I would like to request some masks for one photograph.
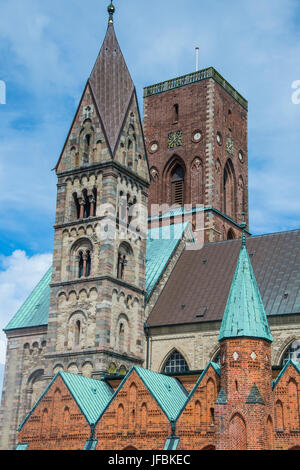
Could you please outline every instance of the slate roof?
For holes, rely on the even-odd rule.
[[[106,35],[99,54],[89,79],[89,83],[91,87],[107,138],[112,154],[114,153],[123,122],[127,113],[130,102],[134,92],[135,88],[122,53],[116,37],[113,25],[109,24]]]
[[[158,281],[170,259],[172,254],[184,233],[186,230],[192,240],[193,235],[188,226],[190,224],[177,224],[173,226],[174,230],[172,237],[168,238],[168,227],[160,229],[152,229],[148,231],[147,249],[146,258],[146,284],[147,296],[149,296]],[[4,330],[7,331],[22,328],[45,325],[48,325],[48,316],[50,297],[50,289],[49,284],[51,280],[51,267],[46,274]]]
[[[241,240],[230,240],[221,242],[206,244],[200,251],[187,251],[183,252],[147,321],[150,326],[154,326],[193,323],[222,320],[235,270],[241,247]],[[262,298],[265,310],[267,315],[300,314],[300,230],[291,231],[251,237],[247,238],[247,247],[253,269]]]
[[[260,338],[272,342],[273,340],[265,312],[264,306],[262,301],[246,246],[243,245],[239,255],[237,265],[232,283],[223,318],[219,336],[219,341],[224,339],[242,337]]]
[[[40,402],[57,379],[60,376],[81,410],[90,425],[95,423],[109,402],[114,392],[112,388],[105,382],[100,380],[97,380],[82,376],[64,372],[65,371],[59,371],[55,376],[20,426],[19,429],[20,430],[36,408]]]

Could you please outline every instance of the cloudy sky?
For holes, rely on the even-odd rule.
[[[197,44],[200,48],[200,68],[214,66],[237,90],[249,100],[249,162],[250,230],[255,234],[299,228],[300,212],[299,182],[300,166],[300,104],[293,104],[292,95],[296,91],[291,85],[300,78],[300,2],[296,0],[163,0],[116,0],[115,29],[141,100],[143,87],[158,82],[194,71],[194,49]],[[0,329],[5,325],[46,270],[51,261],[55,205],[56,179],[53,170],[66,136],[87,78],[92,68],[106,31],[108,0],[53,0],[49,3],[38,0],[1,0],[0,31],[0,79],[7,84],[6,105],[0,105]],[[0,364],[4,362],[4,337],[0,336]]]

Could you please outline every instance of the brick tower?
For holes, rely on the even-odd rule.
[[[248,155],[247,132],[247,115],[248,103],[213,67],[144,88],[144,131],[149,159],[151,182],[149,197],[149,211],[156,214],[158,208],[150,210],[153,204],[164,204],[182,206],[187,204],[204,206],[205,215],[204,219],[205,241],[217,241],[241,236],[240,222],[244,211],[248,223]]]
[[[271,344],[273,340],[270,330],[262,301],[245,243],[245,236],[243,236],[243,244],[238,261],[222,323],[219,338],[221,348],[220,352],[221,370],[221,389],[216,404],[216,415],[218,427],[217,449],[232,450],[259,450],[272,449],[274,432],[273,427],[272,373],[271,358]]]
[[[47,346],[48,378],[61,369],[89,376],[98,377],[105,371],[124,373],[134,364],[142,364],[144,356],[144,341],[143,337],[146,240],[141,226],[138,234],[128,231],[129,222],[134,216],[129,209],[137,204],[147,208],[149,177],[148,166],[135,88],[118,43],[113,26],[114,5],[109,6],[109,23],[105,39],[91,75],[88,80],[56,169],[58,180],[57,203]]]

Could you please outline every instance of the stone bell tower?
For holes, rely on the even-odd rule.
[[[124,373],[134,364],[142,365],[144,356],[144,343],[143,339],[146,247],[145,227],[142,218],[136,219],[147,205],[149,181],[148,164],[135,88],[116,37],[113,22],[114,7],[111,2],[108,8],[109,20],[107,32],[97,60],[88,80],[56,169],[58,179],[57,202],[47,349],[48,368],[47,375],[52,376],[60,369],[71,372],[96,377],[107,371]],[[136,230],[130,230],[134,221]]]

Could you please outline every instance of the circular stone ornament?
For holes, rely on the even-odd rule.
[[[150,149],[151,153],[154,153],[158,151],[158,143],[156,142],[152,142],[150,145]]]
[[[216,135],[216,139],[218,144],[221,145],[222,145],[222,136],[220,132],[219,131]]]
[[[202,134],[200,130],[198,130],[194,132],[193,135],[193,141],[195,142],[199,142],[201,140],[202,136]]]

